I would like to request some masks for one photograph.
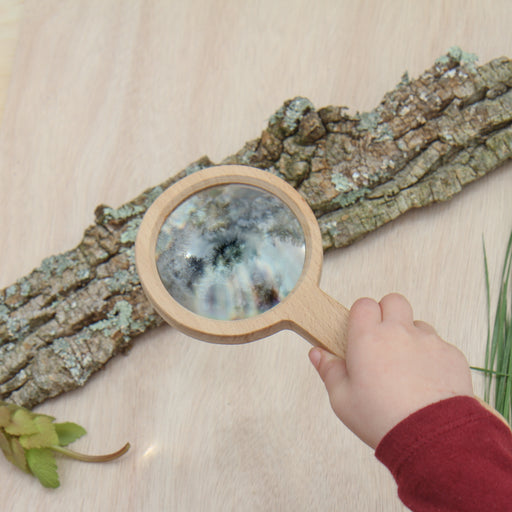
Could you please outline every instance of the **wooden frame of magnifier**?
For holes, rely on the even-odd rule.
[[[160,195],[147,211],[140,226],[135,245],[137,270],[144,290],[151,303],[165,321],[190,336],[213,343],[230,344],[244,343],[265,337],[284,329],[294,330],[314,345],[323,347],[341,357],[345,357],[346,329],[348,314],[347,309],[322,291],[318,285],[322,268],[323,254],[321,233],[314,214],[305,200],[296,190],[279,177],[258,169],[237,165],[223,165],[199,171],[179,181]],[[300,278],[291,293],[280,303],[257,316],[236,320],[215,320],[195,314],[173,299],[162,283],[157,269],[155,252],[158,235],[165,220],[182,202],[201,190],[226,184],[237,184],[253,186],[275,195],[288,206],[298,220],[304,232],[305,244],[305,262]]]

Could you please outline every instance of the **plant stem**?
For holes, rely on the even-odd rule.
[[[114,460],[120,457],[126,453],[130,449],[130,444],[126,443],[124,447],[117,451],[113,453],[104,455],[89,455],[76,452],[68,448],[56,445],[52,446],[51,449],[73,459],[78,460],[85,462],[106,462]]]

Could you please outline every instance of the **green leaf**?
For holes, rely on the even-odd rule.
[[[7,405],[0,405],[0,429],[1,427],[5,427],[10,424],[11,418],[11,412],[8,407]]]
[[[5,432],[11,435],[17,436],[26,435],[30,435],[38,433],[38,429],[34,421],[34,414],[26,409],[19,407],[12,415],[9,424],[4,428]]]
[[[37,429],[37,433],[26,436],[21,436],[19,440],[21,444],[25,449],[38,448],[49,448],[59,443],[59,438],[51,418],[43,415],[37,415],[33,421]]]
[[[39,480],[44,487],[51,488],[57,488],[60,484],[57,471],[57,466],[54,453],[49,448],[34,448],[26,451],[26,457],[29,469]]]
[[[86,434],[86,430],[78,424],[70,422],[63,423],[58,423],[54,424],[55,429],[58,436],[58,444],[61,446],[66,446]]]
[[[10,436],[5,435],[0,429],[0,448],[4,454],[7,459],[11,462],[13,462],[13,456],[14,456],[10,442]]]
[[[15,438],[11,438],[11,444],[12,448],[13,458],[11,462],[23,471],[27,473],[30,472],[27,465],[27,459],[26,461],[25,451],[20,442]]]
[[[6,407],[12,412],[13,412],[19,408],[21,406],[11,403],[0,400],[0,406],[5,407]]]
[[[25,472],[29,472],[25,456],[25,452],[23,448],[19,442],[17,438],[4,434],[0,429],[0,446],[7,460]]]

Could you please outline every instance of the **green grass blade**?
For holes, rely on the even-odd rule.
[[[484,261],[488,324],[484,371],[486,375],[485,380],[484,399],[490,403],[492,385],[495,384],[494,395],[494,407],[510,422],[512,418],[512,315],[511,311],[512,299],[512,231],[507,244],[501,276],[495,315],[491,334],[490,291],[490,285],[487,256],[484,242]]]
[[[494,361],[491,360],[491,327],[490,296],[490,289],[488,265],[487,255],[485,246],[485,242],[483,239],[484,266],[485,274],[486,302],[487,316],[487,336],[485,358],[485,366],[484,368],[487,372],[485,378],[484,400],[489,403],[492,383],[492,374],[495,373],[492,369],[494,366]]]

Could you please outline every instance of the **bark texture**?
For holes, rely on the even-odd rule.
[[[250,165],[277,174],[296,187],[312,207],[320,223],[325,250],[345,246],[411,209],[450,199],[466,185],[495,169],[512,156],[512,62],[507,58],[497,59],[477,68],[474,57],[454,48],[417,79],[410,81],[406,73],[394,90],[386,94],[380,104],[371,112],[350,115],[345,107],[328,107],[316,110],[308,99],[299,97],[286,102],[273,116],[259,138],[249,142],[237,153],[220,162]],[[134,243],[138,227],[147,208],[162,191],[187,174],[214,165],[206,156],[173,177],[117,209],[101,206],[96,209],[96,222],[85,231],[82,241],[74,250],[45,259],[39,267],[0,293],[0,399],[31,407],[49,398],[82,385],[113,356],[127,349],[137,335],[163,323],[144,296],[135,270]]]

